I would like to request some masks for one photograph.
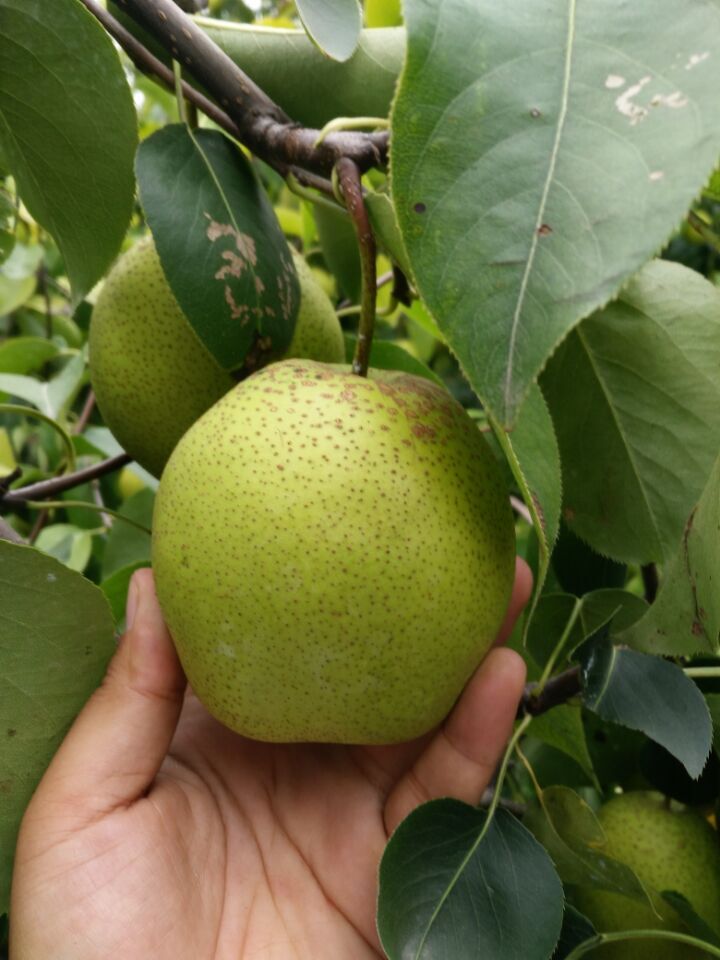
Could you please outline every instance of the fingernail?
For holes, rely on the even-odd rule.
[[[136,577],[134,574],[130,581],[126,604],[126,629],[131,630],[137,609],[139,597],[139,588]]]

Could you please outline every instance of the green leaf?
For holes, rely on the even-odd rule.
[[[103,582],[105,582],[115,573],[134,564],[145,565],[149,564],[151,557],[151,540],[147,533],[122,521],[115,521],[108,535],[103,561],[102,570]],[[125,500],[119,509],[119,513],[150,529],[155,495],[151,489],[144,489]]]
[[[380,865],[378,928],[382,944],[390,960],[430,960],[435,957],[469,960],[487,956],[504,960],[547,960],[558,938],[562,922],[563,890],[549,857],[522,824],[505,811],[499,809],[479,844],[487,813],[456,800],[443,799],[424,804],[403,821],[389,841]]]
[[[82,435],[73,435],[73,442],[78,452],[83,454],[96,453],[109,457],[115,456],[123,452],[122,448],[108,428],[92,425],[85,429]],[[137,464],[133,464],[132,469],[143,481],[145,486],[153,490],[157,489],[159,481]]]
[[[559,535],[553,552],[552,561],[553,570],[562,589],[579,596],[596,589],[623,587],[627,578],[627,569],[625,564],[618,563],[593,551],[589,545],[574,534],[565,524],[561,522]]]
[[[647,0],[635,4],[613,0],[601,4],[536,0],[511,0],[497,5],[467,0],[405,0],[408,52],[392,114],[392,190],[398,219],[419,291],[458,357],[472,386],[501,424],[512,425],[528,389],[559,341],[579,320],[608,301],[620,287],[668,238],[708,176],[720,151],[720,102],[714,94],[720,80],[720,6],[688,0]],[[663,31],[648,29],[649,20],[664,25]]]
[[[564,883],[588,886],[623,894],[629,897],[648,902],[647,894],[642,884],[631,868],[607,855],[604,849],[606,838],[600,823],[591,809],[580,796],[568,787],[551,786],[543,790],[538,804],[529,809],[524,822],[534,835],[547,849]]]
[[[560,939],[551,960],[564,960],[574,948],[595,935],[596,931],[590,920],[571,905],[566,903]]]
[[[0,542],[0,762],[0,913],[7,909],[10,880],[16,835],[22,815],[40,778],[75,715],[100,680],[114,648],[112,616],[102,592],[78,574],[32,548]]]
[[[0,274],[10,279],[21,280],[34,275],[42,262],[44,251],[42,245],[33,243],[32,244],[16,243],[11,254],[0,269]]]
[[[693,936],[709,944],[720,947],[720,937],[696,912],[686,897],[676,891],[663,891],[661,895],[666,902],[679,914],[689,933]]]
[[[320,127],[336,117],[387,117],[405,50],[405,30],[401,28],[362,30],[358,48],[350,59],[342,63],[326,58],[314,45],[303,30],[268,29],[198,17],[196,21],[213,40],[295,121],[310,127]]]
[[[264,341],[263,351],[279,357],[291,341],[299,303],[299,286],[290,252],[271,205],[252,168],[239,149],[220,133],[206,130],[193,131],[181,125],[168,125],[145,140],[138,151],[137,172],[142,202],[165,273],[179,304],[198,336],[224,369],[239,368],[258,338]]]
[[[0,66],[0,144],[24,201],[34,218],[49,230],[59,246],[73,289],[74,299],[77,303],[104,273],[119,247],[131,216],[134,188],[132,167],[137,138],[135,111],[130,90],[112,42],[95,18],[76,0],[0,0],[0,43],[4,51]]]
[[[19,280],[0,275],[0,316],[12,313],[27,302],[33,296],[36,286],[36,277],[29,277]]]
[[[720,595],[717,588],[717,572],[720,566],[720,456],[697,506],[688,519],[679,547],[666,566],[660,591],[654,603],[643,618],[621,635],[622,641],[637,649],[652,653],[679,655],[689,655],[701,651],[718,652],[720,648]]]
[[[296,0],[296,6],[304,27],[312,40],[322,52],[336,61],[343,62],[349,59],[357,48],[362,22],[362,12],[358,0]]]
[[[436,383],[442,385],[443,381],[428,367],[396,342],[390,341],[374,340],[371,347],[370,358],[370,366],[377,369],[396,370],[402,371],[431,380]],[[346,360],[352,362],[357,337],[345,335]]]
[[[579,650],[580,654],[585,705],[604,719],[641,731],[664,747],[681,762],[692,778],[699,778],[712,746],[712,726],[706,703],[696,684],[686,676],[680,668],[665,660],[615,646],[606,639]]]
[[[558,532],[561,501],[561,478],[560,457],[554,428],[543,397],[538,387],[532,386],[512,432],[505,429],[494,418],[490,418],[490,423],[507,459],[532,518],[539,545],[539,567],[536,579],[534,598],[526,622],[530,622],[548,571],[551,550]]]
[[[37,337],[14,337],[0,343],[0,372],[24,375],[38,371],[49,360],[58,355],[59,347],[54,342]]]
[[[622,560],[641,563],[664,560],[674,552],[689,512],[703,489],[720,446],[720,290],[698,274],[677,263],[654,261],[645,266],[624,288],[618,300],[583,322],[559,349],[542,378],[542,386],[556,426],[564,469],[564,516],[570,528],[597,551]]]
[[[149,565],[149,560],[139,560],[116,570],[101,583],[100,587],[107,599],[111,609],[113,617],[116,623],[120,623],[125,615],[128,590],[131,577],[136,570]]]
[[[529,732],[531,736],[559,750],[574,759],[587,775],[590,781],[597,785],[597,781],[588,750],[580,706],[561,704],[546,713],[534,718]]]
[[[572,595],[564,593],[546,593],[538,598],[526,630],[525,644],[536,665],[542,669],[548,661],[565,629],[569,619],[574,612],[577,598]],[[565,645],[565,650],[558,659],[556,665],[560,666],[566,660],[570,650],[583,638],[579,621],[577,621]]]
[[[323,255],[328,268],[335,278],[342,293],[353,303],[360,303],[362,281],[359,249],[355,230],[348,218],[342,211],[319,205],[314,207],[313,213]]]
[[[391,258],[402,270],[408,278],[412,281],[412,273],[392,202],[387,194],[376,192],[369,192],[364,199],[369,218],[378,243],[383,247]]]
[[[92,536],[88,531],[71,524],[63,523],[56,523],[42,529],[35,542],[36,548],[48,555],[53,557],[71,569],[79,573],[83,572],[89,561],[92,551]]]
[[[23,399],[52,419],[60,419],[67,413],[79,390],[86,375],[86,365],[83,355],[77,354],[72,356],[59,372],[46,383],[27,376],[12,374],[0,374],[0,389],[11,396]]]
[[[603,629],[613,635],[625,629],[641,617],[649,607],[644,600],[624,590],[613,588],[594,591],[582,597],[579,615],[555,664],[556,670],[565,664],[574,650],[583,642]],[[574,611],[577,598],[571,594],[557,593],[547,593],[541,596],[527,630],[526,645],[535,663],[541,668],[545,666]]]

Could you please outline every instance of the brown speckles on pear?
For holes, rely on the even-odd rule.
[[[503,616],[512,581],[514,541],[510,511],[493,455],[465,413],[441,387],[404,374],[372,370],[369,379],[353,377],[348,368],[294,360],[276,364],[251,376],[220,401],[185,435],[168,464],[157,498],[153,558],[160,600],[193,688],[220,720],[249,736],[272,740],[384,742],[412,738],[441,720],[491,642]],[[188,545],[189,569],[179,563],[180,543]]]

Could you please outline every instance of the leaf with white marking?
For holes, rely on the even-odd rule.
[[[602,3],[579,3],[575,0],[507,0],[501,4],[463,0],[405,0],[408,53],[392,115],[392,193],[400,227],[420,293],[461,362],[473,387],[498,421],[511,426],[529,387],[558,343],[577,322],[612,298],[625,280],[653,255],[675,228],[716,162],[720,146],[720,4],[687,0],[608,0]]]

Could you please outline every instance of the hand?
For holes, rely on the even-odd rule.
[[[315,960],[366,960],[383,956],[375,928],[377,866],[390,833],[413,808],[428,799],[450,795],[476,804],[491,778],[510,733],[525,678],[524,661],[511,650],[495,649],[488,655],[442,728],[418,740],[397,746],[271,745],[245,739],[220,726],[189,692],[156,599],[150,570],[141,570],[133,577],[128,604],[128,629],[101,685],[83,709],[48,769],[24,817],[17,850],[11,905],[11,957],[15,960]],[[514,590],[500,641],[509,634],[532,589],[528,567],[519,560]]]

